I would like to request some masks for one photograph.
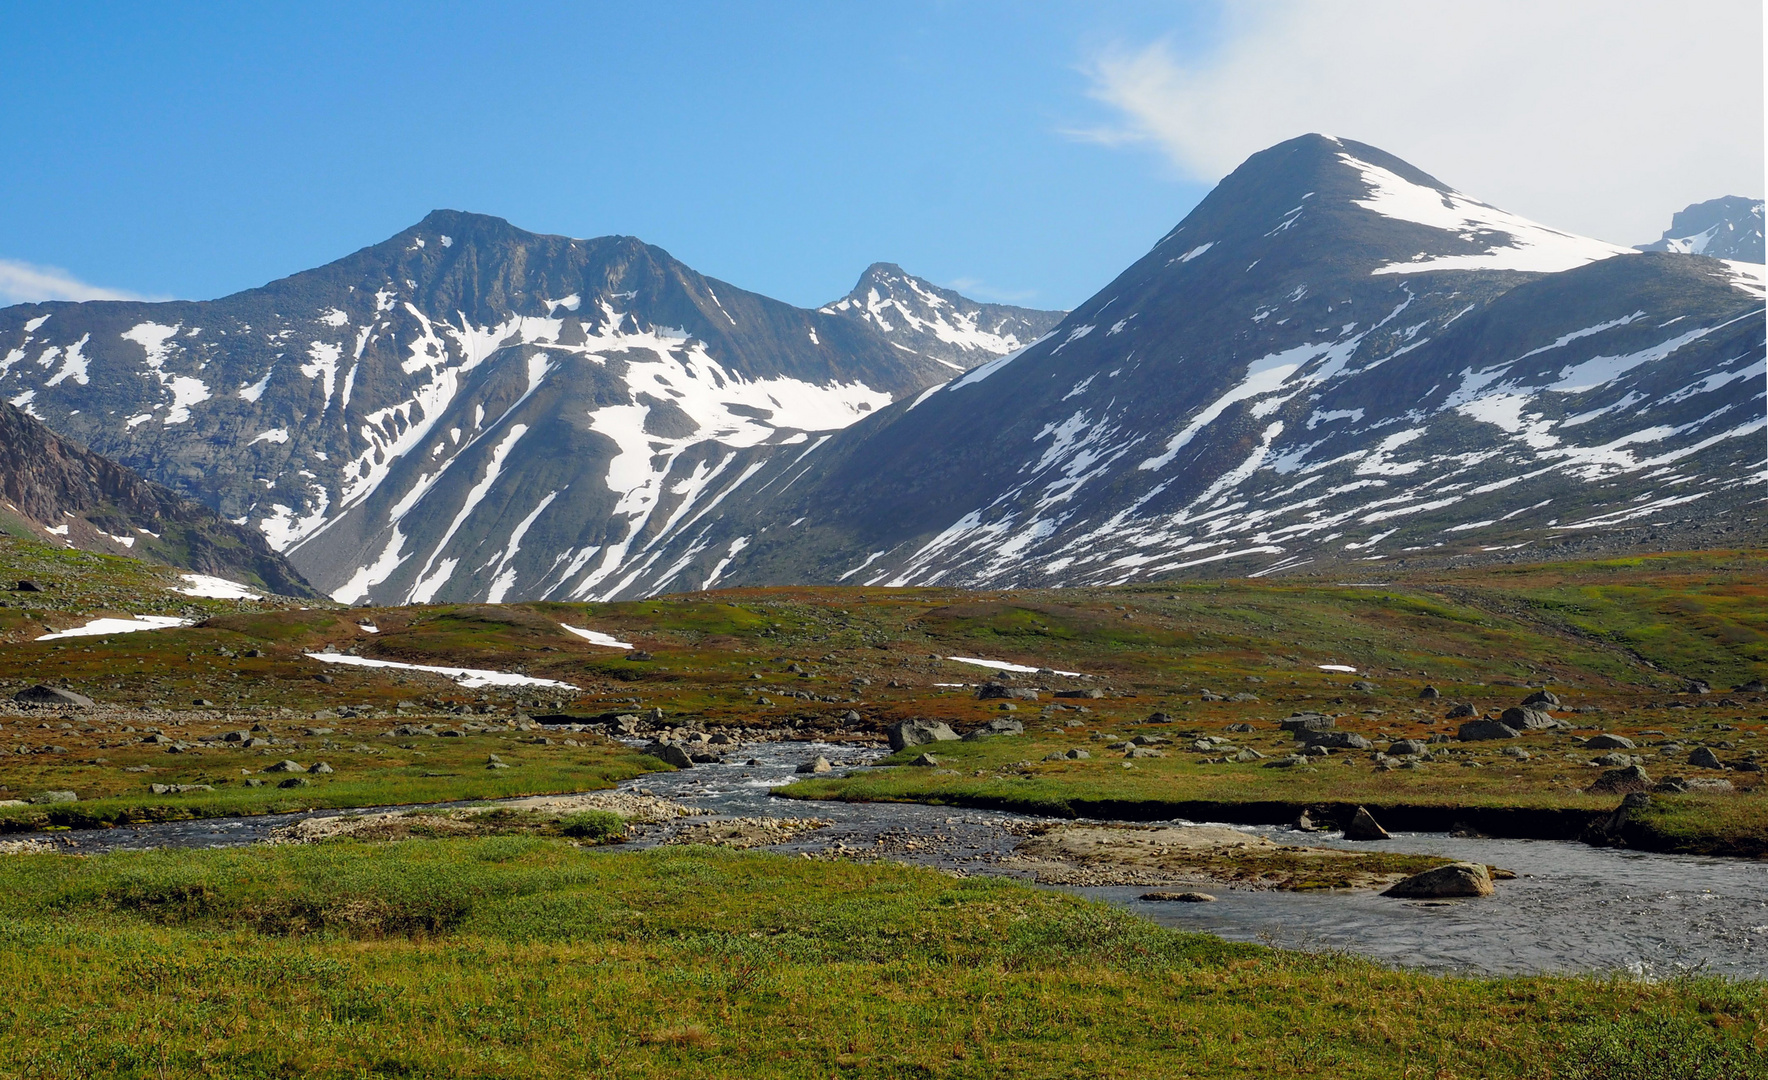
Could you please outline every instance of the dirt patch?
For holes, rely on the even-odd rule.
[[[695,811],[666,799],[620,791],[605,791],[563,796],[540,796],[501,802],[492,806],[352,814],[311,818],[273,830],[269,843],[312,843],[345,838],[368,841],[556,832],[562,819],[588,810],[614,813],[630,824],[658,823],[692,815]]]

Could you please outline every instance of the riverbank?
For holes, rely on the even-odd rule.
[[[93,858],[31,855],[0,859],[0,970],[13,990],[0,1055],[12,1070],[72,1076],[100,1061],[107,1076],[287,1075],[626,1076],[1144,1076],[1319,1072],[1339,1077],[1450,1076],[1530,1077],[1669,1076],[1761,1077],[1768,1004],[1762,984],[1698,978],[1655,983],[1605,978],[1456,979],[1408,973],[1349,958],[1284,952],[1168,930],[1095,903],[1002,880],[960,879],[910,867],[683,848],[633,853],[535,837],[372,844],[348,842],[207,852],[124,853]]]

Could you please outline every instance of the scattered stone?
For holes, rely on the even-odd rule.
[[[1697,679],[1688,681],[1684,688],[1683,692],[1689,694],[1700,695],[1704,695],[1712,693],[1711,685],[1707,681]]]
[[[1071,760],[1085,760],[1090,759],[1090,752],[1086,750],[1075,748],[1066,752],[1065,757]]]
[[[1477,710],[1470,703],[1455,703],[1445,715],[1445,719],[1462,719],[1478,715]]]
[[[1405,878],[1385,891],[1380,895],[1397,898],[1431,898],[1480,897],[1492,895],[1494,888],[1489,870],[1483,864],[1460,862],[1439,867]]]
[[[1059,699],[1084,699],[1091,700],[1104,698],[1104,692],[1097,689],[1081,689],[1077,690],[1064,690],[1054,692],[1053,697]],[[1158,722],[1151,719],[1150,722]]]
[[[38,684],[17,692],[13,699],[19,703],[57,705],[86,709],[93,708],[95,704],[92,700],[82,695],[65,689]]]
[[[1435,686],[1425,686],[1420,692],[1418,696],[1420,700],[1438,700],[1441,696],[1440,692]]]
[[[1704,746],[1699,746],[1688,755],[1687,763],[1693,767],[1709,769],[1724,769],[1724,765],[1718,758],[1711,748]]]
[[[45,591],[39,584],[32,580],[28,579],[22,579],[17,582],[15,590],[19,592],[40,593]]]
[[[1399,757],[1418,756],[1428,752],[1428,744],[1416,739],[1401,739],[1391,743],[1386,752],[1391,756]]]
[[[193,791],[215,791],[214,786],[205,784],[164,784],[154,783],[149,785],[150,792],[157,795],[174,794],[180,794]]]
[[[1543,705],[1550,709],[1559,709],[1562,704],[1561,700],[1552,692],[1545,690],[1540,690],[1525,698],[1522,703],[1523,707]]]
[[[31,797],[28,801],[33,804],[43,805],[75,802],[79,801],[77,793],[73,791],[59,790],[50,790]]]
[[[941,764],[940,759],[932,754],[923,752],[908,764],[912,766],[923,767],[936,767]],[[1056,759],[1061,760],[1062,754],[1054,754],[1044,760]]]
[[[1652,786],[1652,781],[1642,766],[1635,764],[1626,767],[1613,769],[1605,772],[1586,790],[1592,794],[1626,794],[1647,792]]]
[[[1768,685],[1758,679],[1734,685],[1732,691],[1742,693],[1768,693]]]
[[[653,655],[643,650],[632,650],[626,654],[626,658],[630,661],[636,661],[640,662],[653,660]]]
[[[1520,732],[1499,721],[1480,719],[1459,725],[1456,738],[1461,741],[1479,741],[1515,738],[1520,736]]]
[[[1234,755],[1233,760],[1239,763],[1246,763],[1263,759],[1266,756],[1259,752],[1250,748],[1242,748]]]
[[[974,741],[999,736],[1023,734],[1023,723],[1017,720],[1003,719],[995,719],[963,736],[964,741]]]
[[[1333,717],[1313,712],[1299,712],[1279,721],[1279,727],[1283,730],[1293,732],[1309,731],[1313,732],[1329,730],[1336,726]]]
[[[1518,761],[1526,761],[1531,759],[1531,754],[1526,750],[1519,746],[1509,746],[1502,749],[1501,753]]]
[[[678,769],[691,768],[694,764],[686,750],[678,743],[658,740],[648,744],[642,752],[660,759]]]
[[[1192,903],[1214,902],[1217,898],[1210,894],[1192,891],[1175,892],[1167,891],[1158,891],[1141,894],[1139,898],[1144,901]]]
[[[309,771],[314,774],[329,775],[335,772],[334,768],[327,763],[322,761],[315,764]]]
[[[1367,680],[1356,680],[1351,685],[1351,689],[1366,693],[1374,693],[1377,689],[1376,685]]]
[[[286,778],[277,784],[278,789],[289,789],[309,786],[311,782],[307,778],[300,776]]]
[[[273,764],[262,771],[272,773],[301,773],[306,771],[305,767],[294,761],[286,759]]]
[[[1602,733],[1588,739],[1584,745],[1586,749],[1595,750],[1599,749],[1614,750],[1635,748],[1635,743],[1626,737],[1606,733]]]
[[[196,707],[213,708],[215,703],[211,700],[204,698],[193,699],[191,704]]]
[[[800,764],[794,771],[799,774],[819,774],[831,771],[831,766],[827,758],[820,755],[811,761]]]
[[[942,741],[956,741],[960,738],[946,723],[922,718],[913,718],[890,726],[887,730],[890,747],[895,750]]]
[[[1252,724],[1248,723],[1234,723],[1226,726],[1224,730],[1231,733],[1250,733],[1255,730]]]
[[[1253,694],[1245,692],[1241,692],[1233,695],[1228,698],[1229,702],[1244,703],[1259,703],[1261,699]]]
[[[1611,768],[1616,767],[1621,767],[1636,763],[1636,759],[1623,753],[1613,752],[1593,759],[1593,764]]]
[[[1500,717],[1501,722],[1517,731],[1534,730],[1546,730],[1561,727],[1562,723],[1546,712],[1538,709],[1522,707],[1513,707],[1503,711]]]
[[[250,788],[259,788],[263,787],[265,783],[262,779],[251,778],[244,781],[245,785]]]
[[[1391,839],[1390,835],[1374,818],[1366,808],[1359,806],[1351,821],[1344,831],[1344,838],[1348,841],[1375,841]]]
[[[1365,737],[1357,733],[1345,731],[1308,732],[1304,737],[1304,741],[1311,747],[1325,747],[1339,749],[1370,749],[1373,744]]]

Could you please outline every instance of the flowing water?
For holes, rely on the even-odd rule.
[[[1656,978],[1691,971],[1755,978],[1768,978],[1768,862],[1645,853],[1564,842],[1463,838],[1437,834],[1398,834],[1386,842],[1351,845],[1332,833],[1302,833],[1280,827],[1237,827],[1285,843],[1427,853],[1498,866],[1517,872],[1490,898],[1444,901],[1401,901],[1362,891],[1289,893],[1210,885],[1215,903],[1150,902],[1138,899],[1144,887],[1104,887],[1073,890],[1135,911],[1168,926],[1296,948],[1352,952],[1398,965],[1440,972],[1485,973],[1620,971]],[[625,784],[720,816],[821,818],[833,823],[771,850],[893,859],[969,874],[996,873],[1031,818],[1007,813],[904,804],[809,803],[772,798],[768,791],[792,778],[796,766],[821,754],[842,768],[863,765],[881,755],[877,749],[813,743],[752,744],[729,756],[730,764],[648,775]],[[232,846],[260,841],[291,816],[266,816],[62,834],[57,842],[82,852],[139,848]],[[634,847],[665,842],[672,826],[644,829]]]

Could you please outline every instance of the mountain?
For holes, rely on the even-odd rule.
[[[849,295],[819,309],[822,313],[849,317],[867,325],[896,347],[909,354],[931,358],[957,371],[965,371],[1029,344],[1053,328],[1066,313],[977,302],[908,274],[892,263],[876,263],[867,269]]]
[[[1722,259],[1758,263],[1765,262],[1764,225],[1764,201],[1728,196],[1691,205],[1673,216],[1671,226],[1658,241],[1637,247],[1642,251],[1660,251],[1702,255]]]
[[[259,587],[283,595],[301,597],[317,595],[288,563],[270,549],[261,534],[231,522],[114,462],[71,443],[16,407],[0,402],[0,531],[76,548],[135,557]]]
[[[796,308],[701,275],[657,248],[625,236],[584,240],[528,233],[494,217],[440,210],[391,238],[327,265],[216,301],[44,303],[0,309],[0,394],[61,432],[257,530],[314,584],[347,603],[605,596],[638,579],[668,584],[663,546],[743,485],[763,482],[830,432],[950,376],[951,362],[893,342],[864,317]],[[988,309],[952,294],[927,292],[951,309],[926,327],[962,327]],[[974,350],[1008,350],[1011,338],[981,327],[960,343]]]
[[[866,418],[813,449],[785,482],[726,501],[716,527],[663,560],[687,560],[668,581],[634,582],[641,588],[804,582],[994,586],[1095,584],[1208,573],[1269,574],[1300,566],[1369,566],[1421,558],[1472,561],[1764,539],[1764,353],[1762,268],[1680,253],[1640,253],[1544,227],[1478,201],[1372,146],[1311,134],[1253,155],[1143,257],[1035,344]]]

